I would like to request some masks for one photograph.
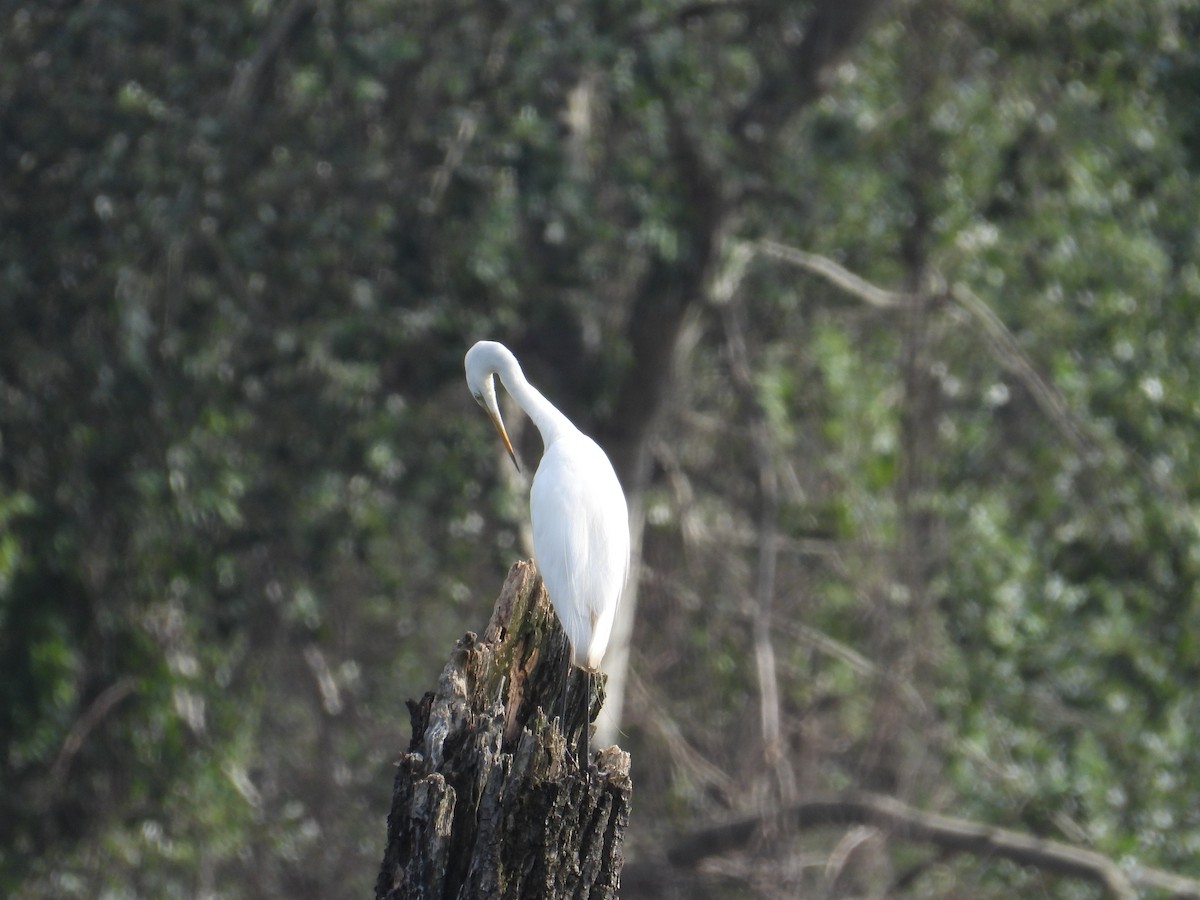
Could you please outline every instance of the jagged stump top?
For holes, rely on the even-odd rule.
[[[568,751],[603,703],[603,678],[589,710],[583,673],[571,668],[566,697],[566,735],[545,714],[558,700],[570,650],[533,564],[523,561],[512,566],[482,640],[470,632],[458,641],[434,691],[410,706],[413,739],[397,765],[384,860],[376,887],[377,900],[408,898],[494,898],[617,897],[622,859],[621,847],[632,795],[629,755],[614,746],[598,752],[594,767],[582,766]]]

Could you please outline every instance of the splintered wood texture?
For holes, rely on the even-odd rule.
[[[581,770],[575,754],[581,729],[595,717],[603,697],[602,677],[589,709],[583,673],[572,669],[565,696],[567,725],[565,737],[557,724],[570,651],[533,564],[520,562],[510,571],[482,641],[472,632],[459,639],[435,691],[409,705],[413,728],[411,745],[398,762],[388,826],[388,842],[376,889],[377,900],[408,898],[616,898],[632,790],[628,754],[613,746],[594,756],[595,767]]]

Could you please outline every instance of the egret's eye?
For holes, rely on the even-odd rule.
[[[484,405],[484,401],[483,397],[481,393],[474,394],[474,398],[479,405]]]

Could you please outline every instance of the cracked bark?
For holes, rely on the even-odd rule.
[[[589,708],[583,673],[572,669],[566,696],[566,735],[542,710],[557,710],[568,645],[533,564],[521,561],[512,567],[482,640],[471,632],[458,641],[436,689],[410,705],[413,740],[398,761],[384,858],[376,886],[376,900],[407,898],[616,898],[632,790],[628,755],[614,745],[597,753],[595,770],[581,771],[572,753],[586,719],[593,720],[603,698],[602,680]]]

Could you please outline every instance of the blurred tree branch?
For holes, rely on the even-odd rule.
[[[940,298],[966,313],[966,320],[983,338],[990,355],[1027,389],[1039,408],[1071,448],[1082,455],[1090,454],[1095,448],[1084,427],[1072,413],[1062,394],[1049,380],[1042,376],[1010,330],[988,304],[964,284],[956,283],[941,294]],[[914,293],[888,290],[875,285],[831,259],[770,240],[759,240],[752,245],[758,254],[790,263],[822,278],[849,294],[876,308],[889,310],[907,308],[919,299]]]
[[[734,270],[717,278],[713,290],[713,301],[721,311],[730,381],[746,410],[758,477],[758,548],[757,568],[753,612],[753,642],[759,693],[764,762],[774,771],[780,800],[786,804],[795,798],[796,784],[782,733],[781,703],[771,625],[774,601],[778,544],[778,522],[780,495],[775,444],[768,415],[759,396],[738,305],[732,302],[745,262],[745,255],[735,250],[725,268]]]
[[[1017,378],[1028,390],[1038,406],[1067,442],[1076,452],[1086,456],[1095,452],[1096,448],[1082,424],[1077,421],[1059,390],[1039,373],[1012,333],[994,311],[966,285],[957,282],[947,290],[947,298],[966,312],[987,344],[989,350],[998,363]]]
[[[912,303],[914,298],[910,293],[887,290],[876,286],[827,257],[811,253],[770,240],[760,240],[752,246],[760,254],[791,263],[823,278],[839,288],[872,306],[883,309],[901,308]]]
[[[226,99],[225,116],[234,127],[247,123],[257,116],[268,95],[270,79],[284,50],[313,18],[317,8],[315,0],[293,0],[280,10],[269,25],[253,56],[238,65]]]
[[[795,803],[784,810],[748,816],[693,832],[665,848],[664,856],[672,866],[682,869],[694,868],[707,858],[744,849],[765,826],[782,820],[796,830],[849,826],[871,826],[905,841],[930,844],[949,855],[964,854],[1003,859],[1057,876],[1083,880],[1099,885],[1110,897],[1133,900],[1139,888],[1169,891],[1174,897],[1200,898],[1200,881],[1152,868],[1137,868],[1127,871],[1106,855],[1062,842],[1039,838],[1026,833],[921,810],[888,796],[869,793],[852,793]],[[673,876],[657,861],[637,862],[625,866],[626,886],[647,890]]]
[[[802,37],[793,43],[791,51],[779,66],[764,72],[757,90],[734,118],[730,132],[744,141],[753,144],[771,138],[788,118],[823,94],[825,77],[830,68],[840,62],[857,43],[870,19],[884,0],[826,0],[817,4],[806,23]]]
[[[138,682],[130,676],[123,676],[103,690],[89,705],[82,715],[78,718],[68,733],[51,769],[51,779],[55,785],[61,785],[68,775],[72,762],[82,747],[88,736],[118,704],[137,691]]]
[[[635,549],[625,596],[617,616],[609,651],[610,705],[600,730],[605,736],[621,720],[629,639],[636,611],[642,491],[649,467],[649,437],[672,382],[671,371],[687,314],[704,298],[706,285],[713,272],[721,237],[729,225],[731,198],[743,191],[724,160],[708,158],[675,94],[652,65],[646,68],[647,85],[662,105],[667,121],[667,137],[680,213],[676,218],[682,246],[676,259],[653,256],[635,292],[624,333],[629,356],[611,412],[596,430],[629,496]],[[751,155],[760,151],[764,127],[772,137],[775,130],[809,106],[822,93],[821,75],[856,44],[871,15],[883,0],[822,0],[809,18],[805,32],[789,58],[789,72],[764,70],[759,91],[734,113],[734,134],[749,139]]]
[[[1104,438],[1072,411],[1065,397],[1052,380],[1043,376],[1011,330],[993,309],[966,284],[958,282],[948,286],[942,282],[935,297],[955,321],[966,324],[981,337],[988,352],[996,362],[1025,388],[1036,405],[1062,439],[1085,464],[1094,464],[1102,458]],[[749,245],[755,254],[790,263],[820,277],[854,297],[880,310],[904,310],[920,299],[915,293],[881,288],[829,258],[764,238]],[[1117,441],[1129,457],[1140,478],[1151,490],[1167,493],[1177,500],[1183,496],[1178,487],[1155,476],[1144,457],[1122,442]]]

